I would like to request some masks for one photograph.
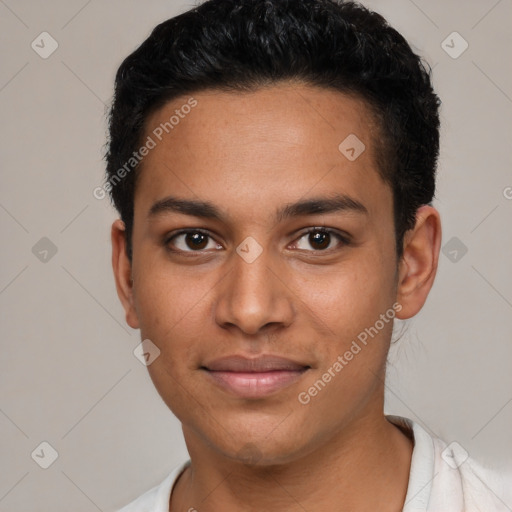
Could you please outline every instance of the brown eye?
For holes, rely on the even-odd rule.
[[[348,236],[346,237],[330,229],[322,228],[313,228],[303,234],[295,244],[298,249],[309,251],[318,252],[337,248],[334,241],[338,242],[338,248],[349,244]]]
[[[328,248],[331,240],[331,235],[326,232],[315,231],[317,232],[309,232],[309,242],[311,245],[313,247],[320,250]]]
[[[198,230],[190,230],[186,231],[181,231],[170,237],[165,241],[165,245],[170,250],[176,252],[203,252],[204,249],[222,249],[222,246],[215,242],[209,234]]]
[[[195,233],[189,233],[185,234],[185,242],[190,249],[194,250],[199,249],[203,249],[206,247],[208,240],[208,236],[202,233],[197,232]]]

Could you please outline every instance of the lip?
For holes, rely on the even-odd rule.
[[[307,370],[312,367],[306,364],[299,363],[283,357],[271,355],[265,355],[254,358],[234,355],[215,360],[201,367],[211,379],[215,383],[228,392],[242,398],[262,398],[273,394],[298,381]]]

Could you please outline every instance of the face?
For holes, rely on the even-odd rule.
[[[149,117],[145,128],[156,144],[144,159],[136,189],[133,237],[133,260],[130,268],[119,244],[120,255],[134,280],[124,300],[128,323],[159,348],[160,354],[147,368],[161,397],[182,423],[187,443],[201,445],[230,458],[244,459],[249,445],[261,464],[284,463],[310,452],[356,422],[382,414],[384,368],[395,314],[403,307],[397,304],[398,265],[396,260],[391,188],[377,174],[374,139],[377,132],[365,102],[339,93],[303,85],[281,84],[249,93],[203,92],[175,100]],[[159,139],[154,133],[180,111],[179,122]]]

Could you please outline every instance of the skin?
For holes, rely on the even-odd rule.
[[[409,319],[421,309],[434,282],[441,239],[440,214],[429,205],[419,208],[415,227],[405,235],[403,258],[396,260],[391,189],[377,173],[373,140],[378,130],[364,101],[337,92],[296,83],[285,83],[248,93],[206,91],[193,95],[199,104],[145,157],[136,189],[132,264],[126,256],[124,224],[118,219],[112,226],[113,264],[118,294],[125,310],[127,323],[162,351],[148,369],[155,386],[166,404],[180,420],[192,463],[175,484],[169,510],[219,511],[303,510],[401,511],[407,488],[413,442],[383,417],[385,364],[392,332],[391,321],[306,405],[299,402],[298,394],[308,390],[350,348],[352,341],[397,302],[402,307],[396,318]],[[283,356],[311,367],[297,382],[263,399],[249,399],[233,396],[211,382],[201,367],[216,358],[234,354]],[[363,204],[368,213],[349,210],[277,219],[275,211],[303,199],[332,197],[341,193]],[[170,195],[180,198],[209,201],[223,213],[223,220],[207,219],[170,211],[151,217],[148,213],[154,203]],[[327,250],[322,250],[305,233],[308,229],[322,226],[350,236],[348,245],[331,236]],[[189,96],[171,101],[147,119],[147,135],[188,101]],[[169,241],[169,236],[184,228],[200,228],[211,235],[199,253],[184,236]],[[355,161],[349,161],[337,147],[350,134],[356,134],[367,148]],[[249,264],[235,250],[250,235],[264,251]]]

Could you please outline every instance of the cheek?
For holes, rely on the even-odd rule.
[[[171,358],[163,352],[152,364],[147,367],[151,379],[155,388],[165,404],[182,423],[189,423],[195,419],[205,417],[205,404],[203,402],[201,390],[197,389],[197,385],[185,369],[183,359],[180,353],[173,352]]]
[[[182,340],[183,335],[180,331],[186,323],[189,336],[193,337],[195,326],[200,327],[201,317],[199,313],[204,305],[205,292],[209,289],[204,279],[200,281],[191,269],[180,269],[161,258],[145,259],[141,257],[139,266],[134,262],[134,302],[141,329],[141,335],[157,343],[163,344],[166,339]]]
[[[176,416],[181,420],[188,414],[201,414],[201,408],[197,402],[194,379],[198,364],[198,347],[205,343],[209,345],[209,340],[205,339],[205,333],[211,332],[207,307],[207,298],[205,294],[208,288],[192,279],[174,273],[170,276],[168,268],[154,266],[140,275],[140,285],[137,289],[135,302],[141,330],[141,339],[149,339],[159,348],[160,354],[147,368],[154,385],[163,400]]]
[[[301,301],[305,306],[304,314],[310,317],[315,324],[315,329],[319,330],[322,334],[335,339],[335,345],[337,350],[341,349],[361,332],[373,325],[394,303],[394,288],[393,273],[390,262],[374,256],[377,251],[367,251],[366,258],[364,254],[340,264],[332,273],[323,271],[312,274],[302,273],[296,283],[296,289],[300,292]]]

